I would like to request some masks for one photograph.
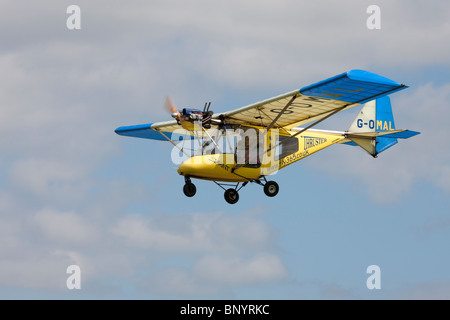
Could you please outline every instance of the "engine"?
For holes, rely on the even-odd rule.
[[[188,121],[193,123],[196,122],[201,122],[204,128],[209,129],[211,126],[213,111],[209,110],[210,103],[205,105],[203,111],[198,109],[184,108],[179,113],[172,113],[172,117],[176,118],[180,126],[182,121]],[[218,121],[214,121],[215,123]]]
[[[181,113],[181,116],[187,121],[202,121],[204,117],[204,113],[200,110],[196,109],[184,108]]]

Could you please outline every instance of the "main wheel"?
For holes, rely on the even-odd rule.
[[[239,195],[237,191],[234,189],[231,188],[226,190],[224,195],[225,199],[228,203],[233,204],[237,203],[239,199]]]
[[[264,186],[264,192],[267,196],[272,197],[276,196],[279,191],[279,187],[277,183],[273,181],[268,181]]]
[[[196,188],[194,184],[189,182],[184,185],[183,190],[184,194],[188,197],[193,197],[196,193]]]

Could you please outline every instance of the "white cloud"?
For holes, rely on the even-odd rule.
[[[149,274],[149,276],[141,281],[141,289],[154,294],[165,295],[179,297],[225,297],[229,298],[233,296],[233,288],[253,286],[263,286],[278,281],[288,280],[289,272],[279,257],[273,254],[267,253],[260,253],[247,257],[239,255],[225,255],[211,253],[204,255],[199,259],[190,267],[168,267],[162,270],[156,270]]]
[[[205,213],[187,214],[165,217],[157,214],[152,217],[146,217],[139,215],[130,215],[120,219],[111,231],[115,235],[120,237],[133,246],[165,252],[177,252],[181,253],[204,252],[245,252],[251,250],[273,249],[271,244],[274,239],[271,229],[267,223],[250,213],[237,216],[232,216],[222,213]]]
[[[150,248],[163,251],[170,250],[170,251],[175,250],[196,249],[199,247],[192,245],[195,241],[203,246],[208,244],[202,242],[203,234],[197,230],[192,230],[192,233],[187,236],[176,233],[172,233],[165,230],[159,230],[158,226],[153,227],[151,221],[138,216],[130,216],[120,220],[116,226],[112,229],[112,233],[122,237],[132,245],[144,248]]]
[[[92,243],[98,240],[96,228],[91,225],[80,215],[72,211],[66,212],[59,212],[53,209],[45,208],[36,213],[30,220],[34,227],[35,227],[41,232],[44,237],[62,244],[63,243],[76,243],[83,243],[85,244]]]
[[[190,269],[183,267],[167,267],[162,270],[158,271],[151,275],[140,284],[140,289],[144,291],[149,292],[158,296],[180,297],[215,296],[220,293],[220,289],[218,286],[212,285],[206,282],[200,281],[193,275]]]
[[[52,252],[48,253],[38,249],[34,252],[29,251],[24,247],[20,248],[21,257],[11,257],[0,259],[0,283],[4,286],[35,289],[50,289],[54,292],[66,288],[65,282],[67,277],[66,272],[66,267],[74,263],[69,256],[63,255],[59,252]]]
[[[239,256],[225,256],[213,255],[207,256],[199,260],[195,266],[195,272],[197,276],[203,279],[207,283],[214,283],[227,286],[242,285],[252,285],[284,279],[288,276],[288,271],[279,257],[275,255],[267,253],[260,253],[248,258]]]
[[[153,251],[153,256],[165,257],[162,261],[171,257],[186,258],[192,261],[188,266],[172,264],[161,270],[149,267],[146,272],[150,275],[140,281],[142,289],[153,294],[162,294],[180,296],[190,296],[219,295],[228,294],[233,287],[252,285],[261,285],[286,278],[288,274],[287,269],[279,256],[275,254],[276,248],[273,243],[275,239],[272,229],[259,215],[249,211],[238,215],[231,215],[220,212],[194,213],[186,213],[173,216],[155,214],[149,217],[141,215],[129,215],[118,220],[111,229],[111,233],[124,246],[136,251],[144,250],[148,254]]]
[[[34,193],[42,196],[46,196],[50,194],[58,196],[58,194],[66,184],[78,182],[80,177],[86,174],[84,168],[75,166],[71,164],[63,162],[58,162],[46,159],[31,159],[19,160],[12,165],[10,177],[12,181],[24,189],[28,189]]]

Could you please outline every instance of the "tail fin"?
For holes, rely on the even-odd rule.
[[[405,139],[420,133],[407,130],[395,130],[395,125],[390,100],[388,96],[386,96],[381,98],[370,101],[365,104],[356,118],[348,130],[346,135],[352,142],[347,144],[358,145],[374,157],[377,157],[378,154],[397,144],[399,138]]]

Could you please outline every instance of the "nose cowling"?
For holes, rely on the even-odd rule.
[[[191,172],[191,167],[190,165],[185,163],[184,161],[183,163],[178,166],[177,172],[181,175],[189,175],[190,170]]]
[[[201,175],[205,171],[209,171],[210,167],[214,164],[209,164],[205,163],[204,164],[205,160],[203,156],[194,156],[190,158],[189,158],[179,165],[177,171],[180,175],[189,176],[196,176]]]
[[[235,175],[231,173],[231,166],[222,163],[218,164],[219,160],[212,156],[208,156],[205,155],[201,156],[194,156],[188,159],[179,165],[177,170],[180,175],[187,176],[209,180],[226,180],[235,178]]]

